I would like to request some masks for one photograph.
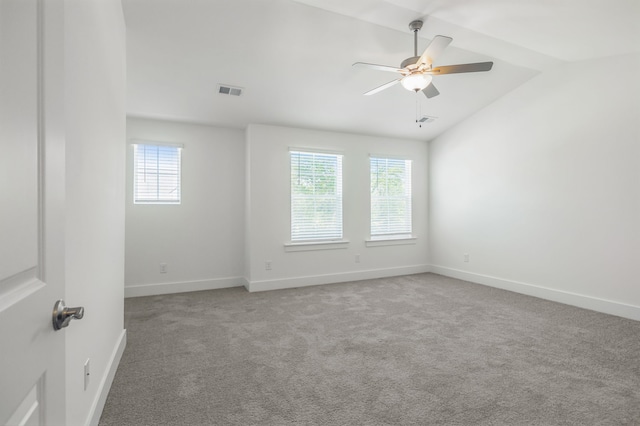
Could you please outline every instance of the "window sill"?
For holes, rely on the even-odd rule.
[[[412,236],[400,237],[396,236],[394,237],[383,238],[378,238],[365,240],[365,245],[368,247],[388,246],[397,245],[407,245],[416,244],[417,237]]]
[[[284,246],[285,252],[291,252],[310,251],[323,250],[346,249],[349,243],[349,240],[337,240],[335,241],[322,241],[300,242],[293,242],[285,243]]]

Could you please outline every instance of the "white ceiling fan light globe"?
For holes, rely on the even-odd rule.
[[[412,74],[405,77],[401,80],[401,84],[408,90],[417,92],[424,89],[431,83],[432,79],[431,75],[425,74]]]

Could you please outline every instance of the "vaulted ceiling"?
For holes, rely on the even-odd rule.
[[[429,140],[541,72],[549,72],[566,62],[606,61],[606,57],[640,51],[640,1],[634,0],[413,0],[123,0],[127,28],[128,110],[129,115],[243,128],[250,122]],[[371,96],[361,95],[366,91],[394,79],[394,74],[351,66],[356,61],[397,66],[413,54],[413,37],[407,25],[416,18],[424,21],[418,48],[420,54],[437,33],[453,37],[453,41],[434,65],[494,61],[491,72],[435,76],[434,82],[441,94],[431,99],[410,92],[398,85]],[[238,97],[218,94],[218,84],[243,87],[245,91]],[[418,128],[415,117],[425,115],[438,118]],[[606,84],[606,78],[616,78],[613,69],[612,74],[593,84]]]

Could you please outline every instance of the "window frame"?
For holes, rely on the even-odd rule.
[[[405,244],[414,244],[416,239],[414,234],[413,223],[413,159],[405,157],[381,154],[369,154],[369,188],[370,192],[369,229],[369,239],[365,240],[367,246],[375,246]],[[373,160],[384,160],[387,164],[384,168],[388,169],[388,163],[389,161],[400,162],[404,162],[404,172],[405,179],[408,178],[408,188],[403,185],[406,214],[408,217],[408,223],[404,223],[409,226],[402,231],[397,232],[375,233],[374,226],[374,200],[373,181],[372,177],[373,173]],[[377,197],[381,199],[386,197]]]
[[[348,241],[344,239],[344,182],[343,178],[344,162],[344,155],[342,152],[311,148],[290,147],[288,151],[289,163],[289,186],[290,192],[289,196],[290,206],[290,227],[289,242],[285,243],[285,251],[291,251],[321,250],[345,248]],[[296,232],[294,229],[295,209],[295,200],[293,175],[294,171],[294,153],[302,154],[335,157],[337,161],[335,195],[332,196],[336,198],[336,212],[339,219],[334,225],[339,226],[338,233],[330,236],[316,235],[309,238],[296,237]],[[303,232],[297,232],[298,235]]]
[[[134,139],[130,141],[133,150],[132,179],[132,200],[134,205],[180,205],[182,202],[182,156],[183,144]],[[160,156],[159,152],[156,155],[158,164],[155,171],[148,174],[156,178],[155,190],[156,196],[152,197],[147,193],[142,193],[139,188],[139,171],[142,163],[139,159],[140,152],[138,151],[140,146],[155,148],[159,151],[163,149],[175,149],[175,153],[171,155],[176,157],[175,161],[171,160],[170,166],[178,169],[173,173],[162,173],[159,166]],[[161,186],[160,179],[163,175],[175,177],[177,187],[177,197],[173,198],[169,197],[165,198],[161,196]]]

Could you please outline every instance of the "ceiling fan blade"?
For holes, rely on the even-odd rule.
[[[397,72],[402,73],[404,70],[395,67],[383,65],[373,64],[360,62],[356,62],[351,66],[361,66],[381,71],[393,72]]]
[[[483,63],[460,64],[456,65],[442,66],[434,68],[430,70],[426,72],[433,75],[439,75],[459,73],[480,72],[488,71],[492,69],[493,62],[481,62]]]
[[[436,35],[427,47],[423,53],[420,58],[416,63],[416,65],[425,64],[428,66],[432,65],[433,62],[452,41],[452,38],[446,36]]]
[[[431,82],[426,88],[422,90],[422,91],[427,98],[431,98],[436,96],[440,94],[440,93]]]
[[[372,95],[390,87],[398,83],[402,79],[399,79],[386,83],[367,92],[363,94],[365,95]]]

